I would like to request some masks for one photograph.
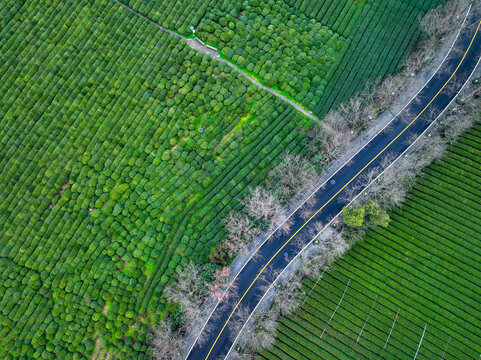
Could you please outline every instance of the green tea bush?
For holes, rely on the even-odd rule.
[[[481,315],[477,298],[480,269],[481,227],[481,206],[478,201],[481,191],[478,184],[481,179],[481,127],[479,123],[462,135],[448,150],[446,155],[425,168],[401,207],[393,209],[390,223],[384,228],[373,222],[362,240],[333,264],[332,271],[323,272],[322,278],[315,276],[303,280],[301,306],[292,314],[281,317],[276,341],[272,347],[259,353],[257,359],[288,358],[326,359],[357,358],[378,359],[381,354],[384,358],[411,359],[418,350],[421,358],[449,357],[459,359],[476,357],[481,350],[479,339],[481,331],[478,325]],[[364,207],[367,215],[378,216],[380,211],[369,201]]]
[[[193,36],[189,26],[194,26],[199,38],[217,47],[222,55],[238,65],[266,85],[276,89],[313,111],[320,117],[365,88],[366,84],[376,84],[386,76],[400,70],[406,56],[411,51],[422,34],[418,20],[429,10],[441,4],[445,0],[343,0],[324,1],[310,0],[278,0],[260,1],[256,0],[232,1],[191,1],[188,5],[183,1],[170,2],[163,0],[157,0],[141,3],[130,0],[127,4],[158,23],[185,35]],[[176,16],[175,22],[171,13],[174,8]]]
[[[280,132],[294,134],[300,130],[300,118],[295,111],[235,74],[227,67],[194,52],[183,43],[109,1],[54,2],[46,0],[18,7],[13,1],[1,6],[4,22],[0,44],[3,62],[0,70],[2,101],[0,131],[0,161],[1,165],[0,216],[0,294],[0,357],[28,358],[85,358],[105,356],[147,358],[146,335],[152,322],[167,311],[162,289],[190,259],[205,264],[213,247],[223,240],[224,232],[218,212],[227,211],[236,205],[242,190],[247,184],[260,182],[290,143],[299,144],[300,140],[290,135],[271,148],[272,159],[264,163],[261,151]],[[265,126],[259,128],[255,118],[265,119]]]
[[[230,68],[192,50],[182,42],[110,1],[5,1],[0,7],[1,88],[0,129],[0,358],[52,358],[73,359],[94,357],[147,358],[145,342],[150,325],[170,309],[162,290],[191,259],[202,265],[226,236],[221,219],[239,205],[249,186],[257,186],[280,160],[283,152],[305,153],[307,132],[315,125],[282,102],[236,74]],[[200,36],[218,46],[223,54],[268,84],[321,114],[363,87],[364,83],[396,69],[419,35],[417,18],[438,1],[302,1],[187,2],[159,0],[127,4],[162,25],[188,36],[192,24]]]

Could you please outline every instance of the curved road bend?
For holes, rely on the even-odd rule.
[[[433,77],[387,128],[376,136],[367,144],[320,189],[315,194],[316,204],[312,209],[317,209],[313,216],[306,221],[301,218],[297,212],[292,214],[293,225],[289,234],[275,234],[259,248],[260,256],[250,260],[237,276],[238,289],[235,295],[215,308],[213,315],[208,321],[207,328],[211,328],[206,341],[202,344],[196,342],[188,355],[187,360],[222,359],[228,352],[236,335],[231,326],[237,315],[236,310],[240,307],[246,307],[252,311],[264,294],[265,287],[276,279],[272,274],[279,273],[299,251],[299,239],[303,246],[313,238],[307,235],[310,223],[319,222],[327,223],[329,219],[338,214],[347,203],[343,196],[348,191],[358,194],[364,187],[362,176],[375,168],[382,169],[389,165],[382,159],[396,159],[435,120],[454,98],[469,78],[481,56],[481,15],[473,9],[468,17],[450,54]]]

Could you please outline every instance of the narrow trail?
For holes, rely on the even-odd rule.
[[[292,262],[313,242],[316,236],[311,236],[312,224],[320,222],[325,230],[331,223],[351,201],[362,193],[377,177],[367,185],[362,175],[376,169],[382,173],[397,159],[405,154],[420,136],[425,134],[456,98],[459,92],[470,79],[476,68],[481,62],[481,14],[477,11],[471,14],[469,10],[453,45],[435,72],[408,104],[389,123],[389,132],[385,132],[383,128],[373,137],[341,167],[321,184],[310,196],[315,200],[311,217],[306,220],[299,207],[287,217],[292,223],[290,232],[285,233],[279,228],[265,238],[256,251],[256,257],[251,256],[235,276],[236,288],[233,294],[217,303],[202,329],[187,351],[185,359],[192,360],[225,359],[235,349],[240,330],[235,324],[241,319],[238,309],[242,307],[250,312],[249,318],[265,297],[269,288]],[[347,191],[350,195],[348,199],[343,196]],[[241,320],[244,328],[246,322]],[[274,237],[276,241],[268,241]]]
[[[213,59],[219,62],[227,65],[258,87],[268,92],[292,106],[305,115],[319,124],[322,124],[321,120],[303,107],[280,93],[262,84],[254,78],[250,76],[237,66],[225,59],[221,58],[216,48],[205,44],[198,38],[193,39],[185,37],[175,32],[164,27],[150,19],[118,0],[112,0],[116,3],[135,15],[154,25],[160,30],[180,38],[182,40],[193,50],[208,56]]]

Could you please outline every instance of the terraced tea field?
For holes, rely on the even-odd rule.
[[[304,298],[302,305],[293,315],[281,318],[277,340],[271,350],[260,352],[256,359],[380,359],[478,359],[481,353],[481,310],[479,305],[481,286],[481,191],[481,123],[465,133],[450,149],[445,157],[429,166],[408,197],[401,209],[393,211],[391,224],[385,229],[375,228],[368,231],[363,242],[357,244],[321,278],[306,279],[303,283]]]
[[[399,69],[408,53],[412,50],[421,33],[418,20],[430,9],[442,4],[445,0],[365,0],[361,1],[345,0],[324,1],[314,0],[288,0],[266,1],[250,0],[242,2],[228,1],[192,1],[186,6],[183,0],[175,1],[157,0],[146,2],[126,0],[127,4],[165,27],[176,30],[185,35],[193,35],[187,24],[194,26],[199,38],[217,47],[223,55],[266,85],[274,88],[313,111],[320,117],[324,116],[330,108],[347,99],[356,92],[362,90],[368,81],[375,82]]]
[[[128,11],[112,0],[40,1],[5,0],[0,5],[1,102],[0,113],[0,358],[70,359],[91,358],[147,358],[148,340],[152,327],[170,309],[163,289],[191,259],[200,265],[209,262],[209,255],[227,236],[221,219],[232,210],[241,207],[240,201],[249,188],[265,181],[266,175],[280,160],[283,152],[301,154],[307,150],[307,134],[315,125],[289,106],[233,72],[231,68],[198,53],[176,38]],[[269,56],[281,38],[295,34],[296,42],[272,56],[276,66],[257,55],[247,58],[253,63],[252,73],[311,107],[325,101],[330,81],[349,82],[359,88],[369,78],[381,76],[397,68],[420,34],[417,17],[441,1],[430,1],[420,8],[421,1],[335,1],[337,11],[326,10],[326,15],[311,17],[299,3],[250,1],[243,3],[210,1],[186,2],[154,1],[129,4],[163,25],[186,34],[193,23],[202,35],[209,33],[209,23],[218,45],[237,61],[248,54],[229,54],[228,48],[241,52],[237,37],[227,38],[231,30],[247,42],[249,52]],[[339,78],[344,61],[364,58],[364,48],[393,66],[374,64],[360,77]],[[287,28],[272,29],[264,24],[275,20],[288,23]],[[286,73],[286,81],[275,82],[270,71]],[[233,15],[246,29],[231,29]],[[366,65],[356,60],[353,75]],[[369,47],[377,39],[384,39],[383,46]],[[351,90],[342,92],[342,97],[349,96]]]
[[[186,45],[108,0],[55,2],[46,0],[35,2],[2,2],[1,53],[0,170],[0,358],[27,357],[51,359],[87,358],[96,353],[137,358],[147,357],[147,336],[150,327],[166,309],[166,300],[162,295],[165,285],[190,258],[206,264],[210,251],[225,237],[221,218],[237,205],[248,184],[260,183],[284,151],[298,153],[306,146],[306,133],[314,124],[301,118],[295,110],[268,95],[216,62],[193,51]]]
[[[316,99],[315,113],[322,117],[331,109],[363,89],[368,82],[374,83],[397,70],[401,67],[406,56],[412,49],[421,34],[418,19],[424,15],[427,11],[445,2],[437,0],[418,1],[390,0],[347,1],[343,0],[321,2],[313,0],[289,0],[290,4],[296,7],[306,15],[317,20],[337,33],[349,40],[349,44],[341,60],[334,70],[322,94],[317,94]]]

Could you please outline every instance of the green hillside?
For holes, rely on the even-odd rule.
[[[0,3],[0,76],[2,89],[0,102],[0,358],[30,359],[147,358],[148,336],[153,325],[169,310],[163,289],[190,260],[206,265],[213,249],[227,237],[221,220],[233,209],[239,209],[249,186],[260,185],[284,153],[306,153],[309,132],[315,124],[279,99],[258,88],[230,68],[190,49],[186,44],[110,0],[42,1],[6,0]],[[377,78],[397,68],[420,34],[417,17],[441,1],[430,1],[420,8],[421,1],[373,0],[320,1],[309,5],[286,2],[176,1],[135,1],[128,4],[166,27],[188,35],[190,25],[248,71],[312,109],[337,92],[345,98],[352,93],[331,84],[352,83],[359,89],[370,78]],[[393,66],[371,63],[362,73],[365,50]],[[353,63],[356,79],[345,79],[341,65]],[[382,39],[391,46],[373,45]],[[331,3],[337,7],[322,12]]]
[[[166,307],[166,301],[161,295],[165,285],[188,259],[206,263],[211,249],[225,237],[220,219],[235,206],[249,184],[258,184],[284,151],[298,153],[305,145],[305,132],[314,124],[302,119],[294,110],[237,76],[229,68],[196,53],[176,39],[110,1],[75,1],[3,2],[1,6],[2,21],[0,77],[2,81],[0,136],[0,357],[62,359],[90,357],[95,348],[120,357],[145,358],[147,331]]]

